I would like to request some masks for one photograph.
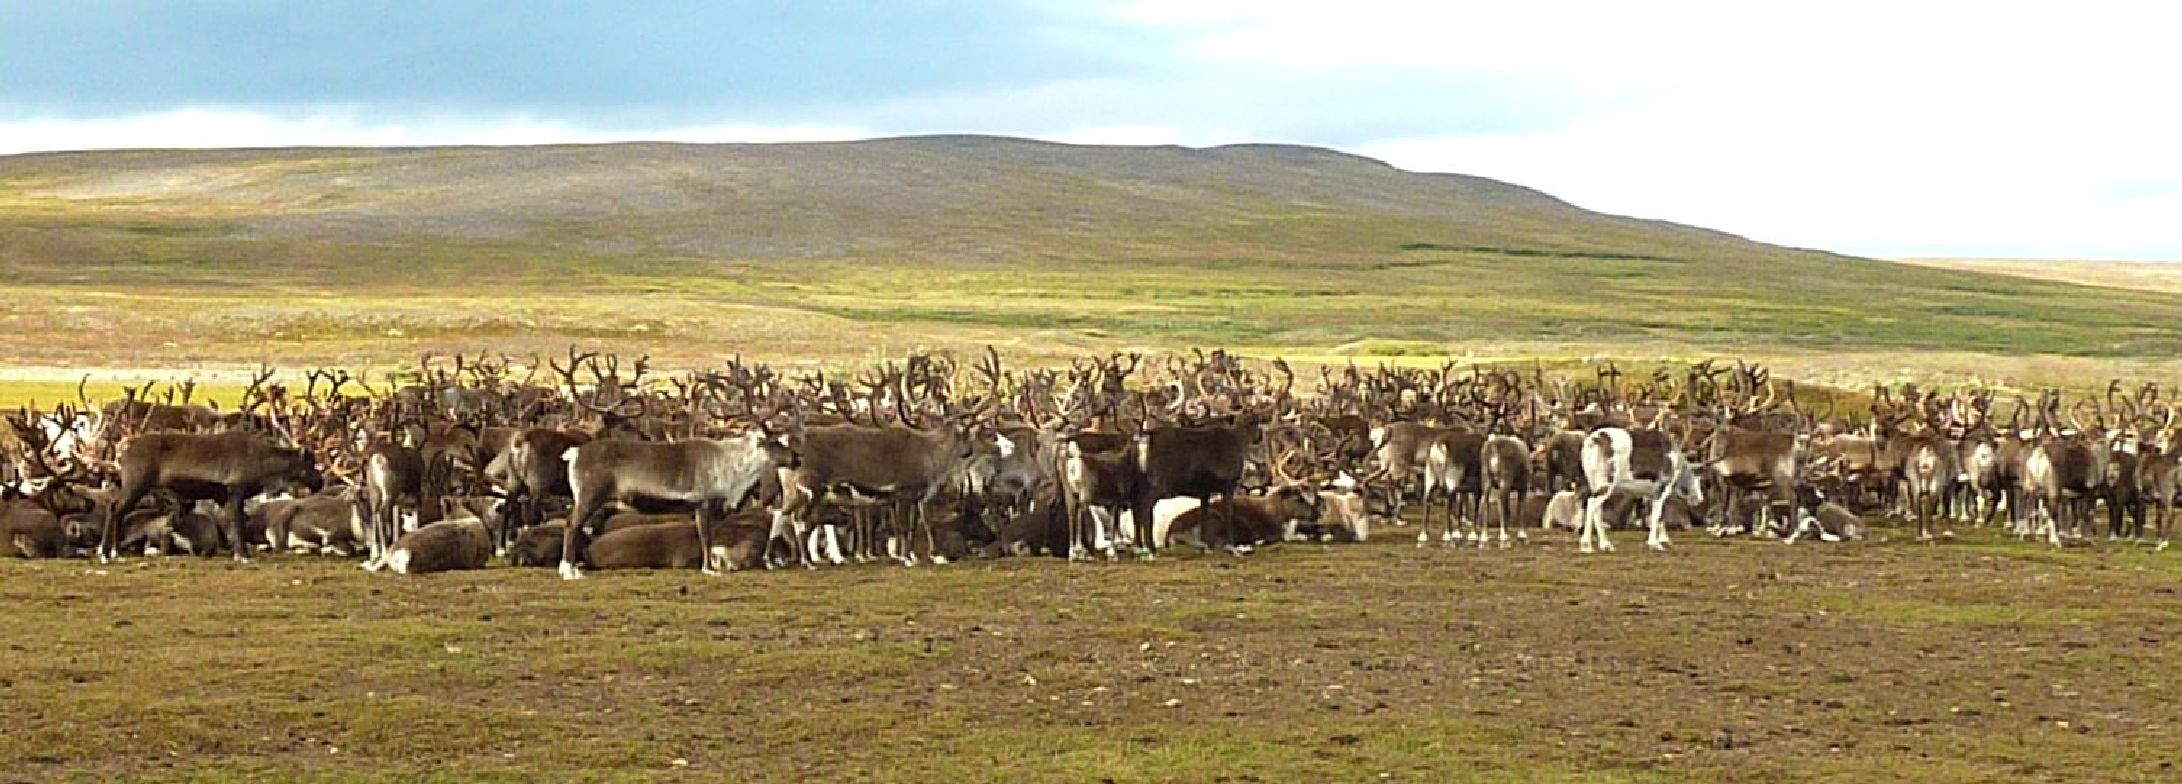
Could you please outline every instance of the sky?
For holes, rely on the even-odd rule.
[[[827,140],[930,133],[994,133],[1082,143],[1211,145],[1242,142],[1310,143],[1378,158],[1406,169],[1484,175],[1537,188],[1591,209],[1712,227],[1765,241],[1865,255],[2182,260],[2182,45],[2182,5],[2158,3],[1734,2],[1147,0],[532,2],[0,0],[0,154],[83,148]]]

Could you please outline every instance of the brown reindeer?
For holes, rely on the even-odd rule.
[[[723,439],[702,438],[666,443],[606,440],[594,441],[573,449],[566,456],[575,502],[564,533],[561,576],[571,580],[581,578],[579,563],[585,527],[605,514],[607,501],[663,500],[695,503],[701,551],[710,553],[709,531],[719,510],[736,508],[765,475],[781,465],[792,465],[796,455],[788,443],[754,427],[740,436]],[[707,564],[703,571],[717,574],[718,564]]]
[[[1498,544],[1503,548],[1510,547],[1509,524],[1517,519],[1517,513],[1531,485],[1529,451],[1521,440],[1509,435],[1496,435],[1488,438],[1483,445],[1479,462],[1481,493],[1481,524],[1484,511],[1490,511],[1499,528]],[[1481,548],[1484,544],[1484,535],[1481,529],[1476,542]],[[1520,528],[1517,536],[1525,537]]]
[[[658,523],[630,526],[605,533],[591,543],[587,551],[588,565],[594,569],[699,569],[709,562],[728,572],[755,568],[760,564],[766,538],[771,530],[771,513],[765,510],[752,510],[718,518],[707,536],[700,537],[694,521]]]
[[[244,526],[243,503],[249,497],[299,481],[315,489],[323,484],[323,477],[313,458],[302,450],[280,447],[255,434],[231,432],[215,434],[152,433],[135,438],[123,451],[120,458],[121,488],[117,502],[109,508],[96,555],[103,563],[121,559],[118,540],[121,518],[155,489],[168,490],[186,501],[213,500],[226,505],[227,540],[242,543]],[[247,561],[247,547],[238,547],[233,555],[237,561]]]

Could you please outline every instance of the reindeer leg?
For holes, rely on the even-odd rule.
[[[1664,524],[1664,514],[1666,494],[1653,499],[1649,510],[1647,548],[1657,551],[1665,551],[1669,543]]]
[[[2164,551],[2169,545],[2169,516],[2171,512],[2171,500],[2163,497],[2159,501],[2157,524],[2157,543],[2154,551]]]
[[[711,540],[711,530],[714,519],[713,501],[706,499],[697,502],[695,517],[699,546],[701,575],[717,576],[722,573],[718,564],[725,559],[714,552]]]
[[[831,524],[825,524],[820,527],[825,534],[826,546],[826,560],[831,564],[837,566],[844,565],[846,561],[841,548],[839,532],[839,526]]]
[[[578,563],[583,556],[583,548],[588,539],[585,529],[594,519],[604,517],[604,492],[582,496],[572,509],[564,530],[562,561],[558,571],[563,580],[581,579],[583,575]]]
[[[1132,524],[1135,538],[1135,546],[1141,560],[1156,560],[1161,543],[1157,541],[1156,518],[1156,499],[1140,514],[1135,514]],[[1203,499],[1200,508],[1205,510],[1206,519],[1209,523],[1213,518],[1214,511],[1209,506],[1209,495]]]
[[[225,508],[226,518],[224,535],[230,544],[233,553],[232,558],[236,564],[250,564],[253,560],[247,556],[251,548],[243,537],[245,522],[242,493],[231,491]],[[206,546],[209,551],[213,544],[208,542]]]
[[[1585,505],[1579,530],[1579,553],[1591,553],[1595,551],[1594,538],[1604,538],[1598,535],[1600,523],[1603,513],[1602,509],[1605,497],[1601,495],[1594,495],[1583,500]]]
[[[385,554],[383,534],[380,525],[382,516],[379,509],[379,503],[374,493],[367,486],[362,492],[361,502],[364,519],[365,544],[368,558],[358,567],[365,571],[374,573],[383,567]]]
[[[1430,523],[1433,507],[1432,498],[1436,483],[1433,477],[1427,475],[1422,488],[1420,501],[1421,513],[1420,529],[1417,540],[1418,546],[1422,547],[1430,542]]]
[[[117,563],[122,560],[120,553],[121,526],[124,519],[151,490],[149,482],[140,481],[125,486],[119,500],[109,509],[102,529],[100,542],[96,551],[97,561],[102,564]]]
[[[927,552],[930,559],[935,565],[947,565],[951,561],[945,554],[941,552],[936,543],[935,534],[924,506],[930,502],[928,501],[918,503],[918,521],[927,545]]]

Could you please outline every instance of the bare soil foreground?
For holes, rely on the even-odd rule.
[[[547,572],[505,569],[407,579],[360,573],[351,562],[285,557],[237,568],[219,560],[137,560],[103,571],[81,561],[0,561],[0,588],[10,609],[0,679],[0,780],[11,781],[1310,781],[2177,781],[2182,743],[2182,556],[2114,545],[2058,552],[1977,535],[1941,546],[1878,542],[1794,546],[1683,535],[1672,553],[1646,553],[1625,533],[1621,553],[1579,558],[1563,534],[1510,551],[1418,549],[1396,528],[1368,546],[1288,545],[1247,558],[1192,556],[1102,566],[1022,559],[928,568],[866,567],[700,577],[692,573],[608,574],[566,585]]]

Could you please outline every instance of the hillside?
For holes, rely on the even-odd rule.
[[[2182,336],[2150,326],[2182,318],[2171,298],[1865,260],[1771,246],[1704,229],[1592,213],[1531,189],[1476,177],[1405,172],[1362,157],[1298,146],[1090,147],[988,137],[922,137],[822,144],[88,152],[0,157],[0,278],[15,294],[0,310],[0,358],[19,363],[235,363],[271,356],[322,361],[377,361],[427,348],[546,347],[577,339],[696,359],[739,350],[764,355],[854,356],[913,344],[1019,340],[1044,349],[1204,342],[1301,351],[1585,350],[1602,347],[1650,351],[1950,351],[2152,358],[2182,352]]]

